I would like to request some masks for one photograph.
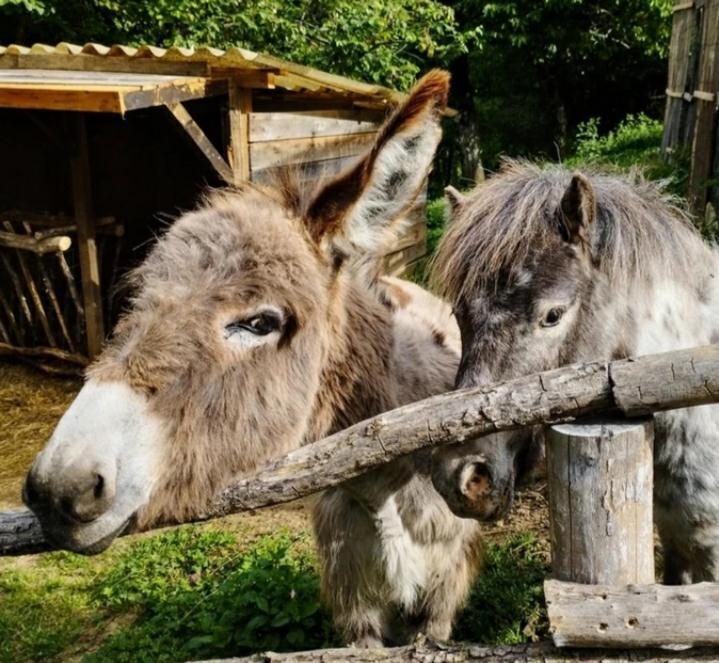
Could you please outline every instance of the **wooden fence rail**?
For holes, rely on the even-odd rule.
[[[397,458],[422,448],[462,442],[483,434],[545,423],[567,422],[584,415],[619,411],[628,416],[644,415],[658,411],[719,402],[719,346],[703,347],[613,362],[595,362],[575,365],[484,387],[442,394],[380,415],[304,447],[268,465],[254,476],[239,481],[222,492],[207,508],[200,519],[205,519],[290,501],[341,483]],[[42,536],[38,523],[27,510],[0,513],[0,555],[15,555],[52,549]]]

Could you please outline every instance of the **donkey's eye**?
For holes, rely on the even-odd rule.
[[[565,311],[565,309],[561,307],[556,307],[549,310],[539,324],[543,327],[551,327],[557,325],[561,319]]]
[[[254,315],[246,319],[235,321],[225,326],[225,332],[227,338],[240,331],[246,331],[258,336],[264,336],[281,329],[282,323],[282,317],[278,312],[272,311],[266,311]]]

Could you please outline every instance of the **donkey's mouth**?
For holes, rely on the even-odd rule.
[[[94,540],[84,531],[85,527],[69,527],[50,522],[45,518],[39,518],[45,538],[55,546],[68,551],[89,556],[102,553],[108,548],[116,538],[132,531],[136,520],[135,513],[117,527]]]

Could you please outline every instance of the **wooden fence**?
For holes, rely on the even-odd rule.
[[[711,202],[714,212],[719,204],[719,188],[716,183],[719,160],[717,149],[717,94],[719,90],[719,0],[675,0],[669,64],[666,108],[662,149],[664,154],[688,153],[690,157],[690,170],[688,195],[692,211],[701,219],[707,212],[707,203]]]
[[[424,448],[465,441],[482,434],[541,424],[553,425],[548,436],[548,461],[553,577],[544,584],[553,643],[515,648],[489,648],[476,645],[442,645],[420,642],[408,647],[380,651],[338,650],[289,654],[264,654],[242,660],[267,661],[351,660],[360,661],[401,660],[459,661],[464,660],[525,661],[566,660],[719,660],[719,585],[712,583],[675,587],[654,584],[652,508],[652,412],[719,402],[719,345],[613,362],[594,362],[566,367],[490,386],[442,394],[374,417],[298,450],[223,491],[205,511],[204,519],[289,501],[338,484],[403,455]],[[49,549],[33,516],[25,510],[0,514],[0,554],[9,555]],[[709,647],[678,652],[648,649],[667,646]],[[601,419],[575,421],[590,414]],[[641,647],[630,655],[623,649]]]

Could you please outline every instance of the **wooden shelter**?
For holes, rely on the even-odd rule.
[[[716,180],[719,175],[719,145],[717,133],[719,127],[717,115],[719,86],[719,0],[674,0],[673,23],[670,52],[666,108],[662,149],[665,155],[686,153],[690,158],[689,198],[692,209],[697,216],[702,217],[708,212],[707,203],[711,203],[710,211],[719,209],[719,187]]]
[[[369,146],[388,109],[402,99],[401,93],[375,85],[370,85],[239,48],[227,50],[62,44],[0,47],[0,296],[0,352],[18,354],[34,361],[47,356],[82,364],[97,354],[117,312],[117,299],[111,296],[121,274],[143,256],[142,246],[158,232],[158,222],[194,205],[205,188],[249,179],[262,182],[276,166],[301,165],[306,176],[340,171]],[[397,272],[425,253],[425,230],[422,204],[413,212],[413,222],[387,259],[389,270]]]

